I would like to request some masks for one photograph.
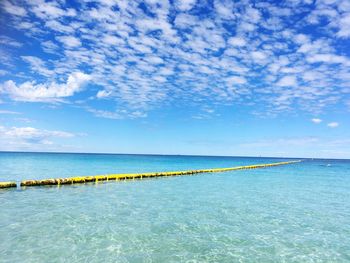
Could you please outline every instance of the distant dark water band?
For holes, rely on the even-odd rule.
[[[202,173],[211,173],[231,171],[237,170],[254,169],[276,166],[284,165],[301,162],[300,159],[296,161],[281,162],[266,164],[259,164],[255,165],[241,166],[225,168],[205,169],[199,170],[177,171],[163,172],[141,173],[119,174],[113,174],[90,176],[75,177],[63,178],[47,179],[37,180],[24,180],[18,185],[22,187],[29,186],[59,185],[69,184],[86,183],[90,182],[109,181],[113,181],[128,180],[149,178],[156,177],[171,176],[190,175]],[[0,182],[0,188],[10,188],[17,187],[17,182]]]

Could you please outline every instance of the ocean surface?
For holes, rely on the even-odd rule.
[[[226,172],[119,182],[104,182],[74,185],[37,187],[0,190],[0,262],[194,262],[350,262],[350,160],[314,160],[308,159],[300,163],[262,169]],[[0,181],[32,179],[113,173],[161,171],[227,167],[243,165],[278,162],[291,159],[269,158],[176,156],[30,153],[0,153]]]

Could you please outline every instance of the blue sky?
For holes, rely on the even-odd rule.
[[[170,1],[52,1],[34,0],[26,1],[2,0],[0,6],[0,150],[129,153],[315,157],[350,158],[350,2],[346,0],[234,1],[204,1],[200,0]]]

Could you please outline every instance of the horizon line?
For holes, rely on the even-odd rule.
[[[251,156],[245,155],[241,156],[237,155],[212,155],[190,154],[166,154],[138,153],[118,153],[96,152],[70,152],[48,151],[18,151],[4,150],[0,150],[0,153],[31,153],[54,154],[89,154],[94,155],[92,154],[99,155],[132,155],[155,156],[168,156],[201,157],[217,157],[238,158],[238,157],[245,158],[260,158],[293,159],[307,159],[330,160],[350,160],[350,158],[335,158],[313,157],[301,157],[269,156]]]

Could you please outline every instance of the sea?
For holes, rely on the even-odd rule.
[[[0,262],[195,262],[350,262],[350,160],[320,159],[302,159],[301,163],[251,170],[246,170],[124,181],[91,183],[71,185],[0,189]],[[155,172],[228,167],[296,160],[288,158],[185,156],[107,154],[32,153],[0,152],[0,181],[14,181],[116,173]]]

